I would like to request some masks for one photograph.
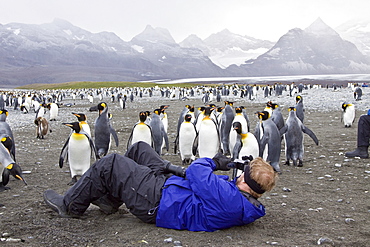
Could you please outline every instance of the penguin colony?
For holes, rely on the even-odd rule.
[[[169,137],[174,137],[173,150],[179,156],[183,165],[188,165],[198,157],[212,157],[220,151],[238,161],[245,156],[261,156],[269,162],[277,172],[281,172],[280,157],[282,142],[285,141],[286,166],[292,159],[293,165],[302,166],[304,149],[303,144],[303,134],[309,135],[316,145],[320,143],[313,132],[304,125],[303,95],[296,95],[306,88],[278,84],[265,87],[232,85],[228,86],[181,88],[180,87],[166,88],[155,87],[151,88],[114,88],[42,91],[38,92],[2,92],[0,99],[0,133],[2,142],[0,146],[2,181],[0,181],[0,191],[4,190],[9,181],[9,174],[25,182],[21,169],[16,162],[15,142],[10,127],[5,121],[10,112],[19,111],[24,114],[34,115],[34,122],[37,127],[37,137],[46,142],[59,133],[51,132],[51,125],[62,124],[72,129],[70,134],[65,136],[65,144],[60,146],[59,164],[61,168],[68,161],[71,177],[70,185],[77,181],[77,177],[82,175],[94,161],[108,154],[110,150],[112,140],[119,146],[119,137],[113,125],[121,122],[121,116],[112,116],[109,112],[108,103],[114,107],[118,107],[123,111],[140,109],[137,113],[139,121],[129,126],[131,134],[127,140],[123,140],[125,148],[140,140],[150,144],[159,155],[169,153],[170,144]],[[184,104],[182,112],[167,114],[171,106],[158,104],[156,109],[143,109],[146,105],[139,101],[146,97],[153,97],[184,101],[193,98],[201,99],[203,106]],[[269,101],[270,96],[282,97],[284,91],[291,97],[295,96],[296,101],[291,107],[285,122],[281,109],[277,103]],[[78,119],[67,121],[67,116],[59,114],[59,108],[73,108],[78,100],[89,102],[91,107],[82,112],[69,111]],[[342,120],[347,128],[354,122],[354,104],[344,102],[342,106],[343,110]],[[266,100],[266,107],[261,106],[261,112],[250,112],[244,103],[257,98],[257,93]],[[96,120],[92,123],[93,133],[87,122],[87,114],[91,111],[97,111]],[[356,100],[361,100],[362,94],[356,86]],[[177,126],[171,126],[169,119],[177,118]],[[251,126],[250,119],[255,119],[257,123],[255,127]]]

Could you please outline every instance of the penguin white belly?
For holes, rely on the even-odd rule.
[[[162,121],[164,128],[164,129],[167,134],[168,126],[168,119],[166,114],[162,119],[161,121]],[[165,138],[163,138],[162,147],[161,145],[162,150],[164,148],[166,144],[165,143]]]
[[[192,153],[192,148],[194,140],[196,136],[196,131],[195,133],[194,125],[191,123],[182,123],[180,128],[179,135],[179,148],[181,159],[183,160],[187,158],[194,160],[195,158]]]
[[[237,132],[233,129],[230,130],[229,139],[229,149],[231,152],[234,148],[235,144],[237,140]]]
[[[81,176],[89,169],[90,165],[91,150],[89,142],[85,135],[81,134],[78,134],[71,137],[69,141],[68,157],[70,168],[72,178],[73,177],[77,175]]]
[[[52,103],[50,110],[50,120],[56,120],[56,119],[58,115],[58,106],[53,104]]]
[[[204,157],[213,158],[217,153],[219,149],[219,138],[216,125],[210,120],[204,120],[200,126],[199,134],[198,139],[198,147],[199,157]]]
[[[81,123],[82,129],[85,133],[86,132],[91,138],[91,131],[89,125],[87,123],[83,123],[82,125]]]
[[[256,138],[253,133],[248,132],[243,140],[243,145],[240,151],[239,155],[239,159],[242,159],[243,156],[247,156],[252,155],[253,158],[255,158],[259,156],[259,146],[258,142]]]
[[[354,122],[355,114],[355,110],[353,104],[352,106],[348,106],[346,110],[343,115],[343,121],[345,126],[348,127],[352,126],[353,120]]]
[[[137,124],[133,131],[132,142],[131,140],[131,145],[139,141],[142,141],[147,143],[150,145],[152,145],[152,138],[150,129],[147,125],[141,124]]]

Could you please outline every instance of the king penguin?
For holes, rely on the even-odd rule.
[[[78,120],[81,124],[82,130],[85,132],[91,137],[91,131],[90,127],[86,121],[87,121],[87,116],[83,113],[76,113],[72,112],[72,114],[76,116]]]
[[[110,148],[111,140],[111,135],[112,135],[115,141],[117,147],[119,144],[118,137],[115,131],[111,126],[108,114],[108,106],[105,102],[101,102],[96,106],[90,108],[90,111],[98,111],[99,115],[95,121],[94,127],[94,131],[95,145],[98,152],[98,155],[101,157],[105,156],[108,152]]]
[[[56,121],[58,116],[58,110],[59,106],[55,103],[49,103],[46,105],[48,110],[49,110],[50,116],[49,121]]]
[[[27,184],[25,180],[22,175],[22,170],[18,164],[12,158],[8,149],[4,146],[3,142],[5,143],[8,141],[12,141],[10,140],[4,140],[10,137],[6,135],[1,135],[0,150],[0,192],[1,192],[10,188],[8,187],[4,187],[8,184],[9,180],[9,176],[11,175],[17,179],[22,180],[26,186]]]
[[[72,128],[73,132],[68,138],[63,147],[60,156],[59,161],[59,165],[62,169],[64,162],[68,158],[72,180],[67,185],[74,185],[77,181],[77,177],[82,175],[89,169],[90,165],[90,159],[92,152],[95,154],[95,158],[99,160],[99,156],[96,149],[93,141],[89,135],[82,129],[82,124],[79,122],[75,122],[71,123],[64,123],[62,124]]]
[[[304,121],[304,111],[305,111],[304,109],[303,100],[302,96],[298,95],[297,97],[296,95],[296,107],[295,105],[296,110],[296,114],[299,120],[303,123]]]
[[[243,131],[243,125],[239,122],[235,121],[237,122],[233,122],[233,130],[236,134],[236,138],[235,145],[231,148],[230,149],[232,153],[232,160],[242,160],[244,156],[251,156],[254,158],[259,157],[259,145],[257,140],[253,133]],[[241,172],[240,170],[236,171],[234,168],[233,173],[233,177],[239,176],[238,171]]]
[[[150,126],[152,130],[153,140],[153,147],[156,152],[160,155],[161,155],[162,151],[162,144],[164,140],[166,148],[167,152],[169,149],[168,137],[161,120],[160,117],[161,110],[159,109],[155,109],[152,118],[150,122]]]
[[[276,124],[279,130],[285,125],[284,119],[282,115],[281,110],[278,104],[272,102],[272,101],[268,101],[270,102],[267,102],[267,107],[264,109],[269,108],[271,109],[271,113],[270,111],[272,121]]]
[[[342,105],[342,110],[343,110],[342,114],[342,118],[341,119],[344,124],[344,125],[346,128],[351,127],[354,121],[355,117],[355,106],[352,104],[345,102]]]
[[[276,172],[280,173],[281,171],[279,164],[280,160],[281,146],[281,136],[279,131],[276,125],[270,117],[269,112],[265,111],[255,113],[258,115],[259,122],[257,124],[255,131],[255,136],[259,143],[259,157],[261,157],[268,162],[269,162]]]
[[[192,106],[188,105],[185,105],[179,116],[177,125],[177,129],[176,136],[178,135],[180,128],[180,127],[183,122],[185,118],[185,114],[186,116],[189,112]],[[194,110],[194,107],[193,108]]]
[[[203,120],[202,118],[201,122],[200,127],[197,135],[194,141],[193,148],[193,155],[195,156],[197,152],[200,158],[204,157],[213,158],[221,149],[220,142],[220,138],[218,128],[216,122],[212,119],[211,119],[210,115],[213,109],[209,107],[205,107]]]
[[[166,132],[167,135],[168,132],[168,115],[165,110],[170,106],[168,105],[161,105],[160,108],[160,118],[163,124],[165,132]],[[162,148],[164,148],[166,142],[165,141],[164,139],[162,145],[161,149]]]
[[[286,161],[285,165],[289,165],[290,158],[291,160],[292,158],[294,166],[303,166],[303,161],[304,147],[303,142],[304,138],[303,133],[305,133],[311,137],[314,141],[317,146],[319,142],[316,136],[308,127],[304,126],[302,122],[300,121],[296,115],[296,111],[295,107],[289,107],[289,115],[284,126],[279,133],[284,134],[285,146]],[[297,163],[298,160],[298,165]]]
[[[141,111],[139,114],[139,122],[135,124],[131,131],[130,137],[129,137],[127,145],[127,148],[133,144],[139,141],[142,141],[147,143],[151,146],[153,147],[153,139],[151,127],[147,124],[145,122],[147,118],[147,114],[146,111]]]
[[[14,160],[15,161],[16,161],[15,154],[15,145],[14,140],[13,133],[9,125],[6,121],[7,118],[9,113],[8,112],[7,110],[3,109],[4,110],[0,110],[0,135],[6,135],[10,137],[12,141],[12,145],[10,150],[9,150]]]
[[[182,162],[183,165],[190,165],[193,160],[194,162],[195,158],[195,157],[192,152],[192,148],[197,132],[195,126],[191,121],[192,115],[190,114],[186,114],[182,123],[180,127],[180,129],[175,141],[175,145],[174,149],[176,155],[177,151],[177,147],[179,149]]]
[[[243,156],[248,156],[252,154],[253,158],[259,157],[259,147],[258,142],[256,138],[253,133],[249,132],[244,132],[243,129],[243,125],[239,122],[234,122],[233,125],[233,129],[237,134],[235,145],[233,146],[232,153],[232,159],[239,159],[241,160]]]

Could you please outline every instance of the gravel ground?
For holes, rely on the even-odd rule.
[[[0,203],[6,205],[0,208],[0,230],[2,246],[271,246],[312,246],[320,244],[330,246],[368,246],[370,238],[369,225],[370,214],[369,185],[370,162],[366,159],[347,159],[343,154],[348,151],[352,151],[356,146],[357,120],[361,114],[365,114],[370,107],[369,88],[362,88],[364,94],[361,101],[354,101],[353,90],[345,87],[336,89],[330,88],[315,88],[304,90],[301,94],[304,100],[305,112],[305,125],[315,133],[321,143],[317,147],[307,135],[304,141],[305,146],[304,167],[283,166],[285,159],[283,147],[280,160],[282,171],[276,188],[262,197],[261,201],[266,207],[266,216],[249,225],[227,229],[210,233],[170,230],[143,223],[132,215],[122,206],[116,214],[106,216],[92,204],[82,219],[61,219],[43,203],[42,193],[47,189],[53,189],[62,194],[70,187],[66,184],[70,181],[68,165],[60,169],[57,163],[61,149],[71,130],[60,123],[77,121],[71,112],[83,112],[87,114],[89,123],[93,133],[93,122],[97,116],[97,112],[88,112],[88,108],[98,103],[99,99],[95,96],[94,103],[89,103],[87,99],[73,99],[68,95],[63,101],[64,105],[60,107],[58,120],[50,123],[53,132],[46,135],[45,139],[41,140],[36,138],[34,121],[35,113],[24,114],[19,111],[8,108],[9,116],[7,120],[13,131],[16,144],[16,152],[17,162],[25,172],[24,176],[28,182],[27,186],[12,178],[8,185],[12,189],[0,193]],[[164,158],[176,164],[181,164],[179,155],[173,153],[173,144],[178,116],[185,104],[199,106],[203,105],[200,96],[192,97],[185,101],[145,95],[143,98],[135,98],[133,102],[128,101],[126,109],[122,110],[117,102],[111,103],[109,98],[104,98],[113,116],[112,123],[119,137],[119,146],[112,145],[110,152],[124,153],[131,128],[138,120],[138,112],[144,110],[153,110],[163,104],[168,104],[170,151],[164,153]],[[244,98],[232,97],[221,99],[235,101],[235,106],[246,105],[252,128],[258,123],[253,112],[262,110],[269,99],[279,104],[286,119],[288,113],[287,108],[295,105],[295,100],[284,90],[283,95],[264,98],[260,89],[256,99],[251,101]],[[341,121],[341,105],[344,101],[354,103],[356,108],[356,117],[354,125],[346,129]],[[66,103],[72,103],[72,107],[65,107]],[[212,102],[221,107],[222,103]],[[223,174],[232,175],[227,172],[219,172]]]

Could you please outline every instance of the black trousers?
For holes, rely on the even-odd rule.
[[[359,118],[358,125],[357,142],[357,146],[364,146],[368,147],[369,146],[370,136],[370,116],[368,115],[363,115]]]
[[[68,212],[78,215],[82,215],[93,201],[103,197],[118,207],[124,202],[131,213],[143,221],[149,223],[155,223],[156,211],[160,201],[162,188],[167,177],[163,172],[163,167],[168,161],[163,160],[147,143],[139,142],[134,144],[129,148],[124,156],[117,154],[111,154],[95,162],[85,174],[78,180],[76,184],[69,189],[64,196],[64,202],[67,207]]]

